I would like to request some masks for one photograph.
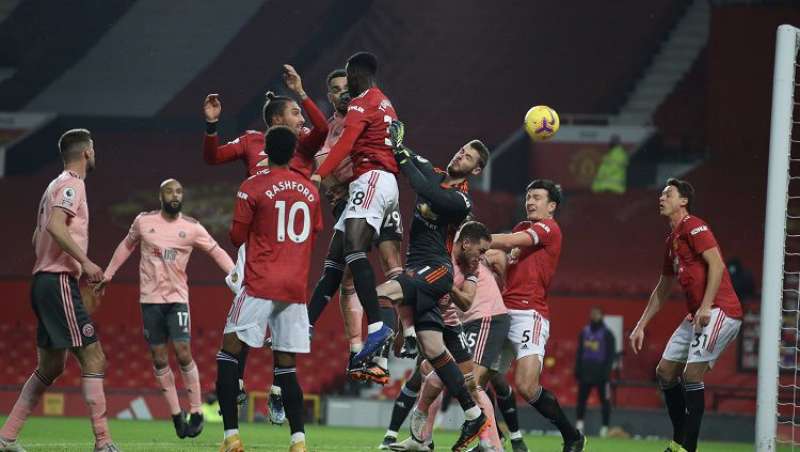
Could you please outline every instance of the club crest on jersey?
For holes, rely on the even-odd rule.
[[[438,215],[434,213],[430,205],[426,203],[422,203],[417,206],[417,210],[423,219],[430,221],[435,221],[438,219]]]
[[[92,324],[90,323],[86,323],[82,328],[82,332],[85,337],[90,337],[94,336],[95,332],[95,330]]]
[[[180,231],[178,235],[179,235],[179,237],[183,239],[186,238],[186,233],[184,231]]]

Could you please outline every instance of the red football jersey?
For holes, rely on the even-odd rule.
[[[263,170],[243,182],[237,195],[233,221],[251,225],[246,243],[246,259],[243,284],[249,295],[270,300],[295,303],[305,303],[307,299],[308,276],[315,235],[323,226],[318,189],[306,178],[291,169],[275,168]]]
[[[397,115],[390,101],[378,87],[371,87],[359,96],[351,100],[344,122],[344,129],[340,139],[332,149],[328,157],[318,170],[318,174],[324,178],[332,172],[349,153],[352,159],[354,176],[356,178],[368,171],[376,168],[397,174],[399,170],[391,149],[388,128],[392,121],[397,120]]]
[[[562,243],[562,234],[558,223],[553,219],[547,219],[536,222],[524,221],[514,227],[513,232],[525,231],[532,236],[534,245],[521,249],[517,262],[509,265],[507,272],[506,283],[503,293],[503,299],[507,309],[526,310],[535,310],[545,318],[549,318],[549,307],[547,303],[547,293],[559,261]]]
[[[662,272],[664,275],[675,276],[686,296],[688,312],[693,315],[701,306],[706,287],[708,266],[702,256],[704,251],[718,246],[716,239],[706,222],[701,219],[691,215],[686,215],[667,238]],[[730,318],[742,318],[743,314],[741,304],[733,288],[728,270],[725,267],[723,275],[713,306],[718,307]]]
[[[219,145],[219,136],[215,134],[211,136],[205,135],[203,149],[205,161],[209,164],[220,164],[240,160],[246,165],[248,177],[268,166],[268,149],[265,153],[264,138],[264,132],[248,130],[245,134],[234,140],[223,145]],[[310,178],[314,168],[314,156],[324,143],[328,132],[327,120],[312,100],[308,97],[301,105],[308,115],[314,127],[313,129],[303,128],[299,138],[297,150],[289,163],[290,167]]]

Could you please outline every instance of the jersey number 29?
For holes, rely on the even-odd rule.
[[[277,225],[277,242],[285,242],[288,233],[288,239],[295,243],[301,243],[307,240],[310,234],[311,226],[310,210],[308,205],[303,201],[294,202],[289,209],[287,219],[286,205],[286,201],[280,200],[275,202],[275,206],[278,212]],[[298,233],[295,229],[295,220],[298,212],[302,212],[303,216],[302,230]]]

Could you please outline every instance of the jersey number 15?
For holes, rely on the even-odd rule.
[[[303,201],[294,202],[289,209],[287,219],[286,205],[286,201],[282,200],[274,202],[278,213],[277,224],[277,242],[286,242],[287,233],[289,240],[295,243],[302,243],[306,241],[310,235],[311,225],[310,210],[308,204]],[[298,212],[302,212],[302,230],[298,233],[295,229],[296,217]]]

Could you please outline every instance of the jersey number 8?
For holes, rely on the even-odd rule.
[[[280,200],[275,203],[278,212],[277,227],[277,242],[285,242],[287,234],[289,239],[295,243],[301,243],[307,240],[310,234],[311,225],[310,210],[308,205],[303,201],[299,201],[292,204],[289,210],[287,220],[286,207],[286,201]],[[303,214],[303,218],[302,229],[299,233],[295,231],[295,219],[300,210]]]

